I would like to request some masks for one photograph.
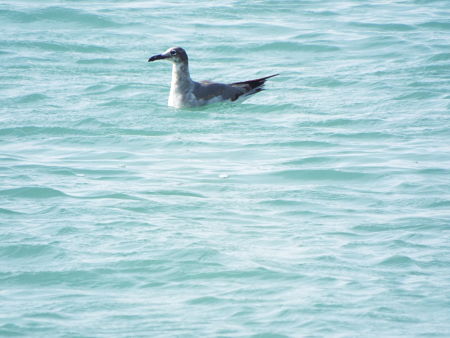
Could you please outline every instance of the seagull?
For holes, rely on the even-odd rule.
[[[150,57],[148,62],[160,60],[167,60],[172,62],[172,77],[168,106],[179,108],[185,108],[202,106],[207,104],[226,101],[235,101],[239,98],[243,98],[256,93],[262,91],[266,80],[279,74],[272,75],[252,80],[228,84],[206,81],[197,82],[192,80],[190,76],[188,64],[188,57],[186,51],[180,47],[172,47],[163,53]]]

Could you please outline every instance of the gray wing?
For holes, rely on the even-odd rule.
[[[209,82],[210,81],[195,82],[194,90],[193,92],[197,99],[207,101],[216,97],[222,97],[222,100],[229,100],[234,101],[241,96],[247,96],[262,91],[264,87],[266,80],[275,76],[280,75],[278,74],[272,75],[256,79],[228,84]]]
[[[197,99],[207,101],[216,97],[220,96],[224,100],[229,100],[234,101],[246,91],[242,88],[229,85],[221,83],[217,83],[206,81],[200,82],[195,82],[193,92]]]

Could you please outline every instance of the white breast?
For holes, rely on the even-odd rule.
[[[198,101],[192,92],[192,90],[180,90],[180,88],[172,85],[171,88],[168,101],[168,106],[171,106],[176,108],[187,107],[192,107],[200,105]]]

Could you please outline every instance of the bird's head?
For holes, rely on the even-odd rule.
[[[186,52],[183,48],[179,47],[174,47],[170,48],[166,51],[164,53],[155,55],[149,58],[148,62],[151,62],[159,60],[167,60],[177,64],[182,63],[184,63],[188,61],[188,57]]]

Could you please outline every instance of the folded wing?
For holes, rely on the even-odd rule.
[[[197,100],[201,100],[205,103],[225,101],[227,100],[234,101],[243,96],[247,96],[258,92],[262,90],[266,80],[279,74],[275,74],[273,75],[257,79],[240,82],[237,82],[229,84],[218,83],[206,81],[199,82],[195,82],[193,92]]]

